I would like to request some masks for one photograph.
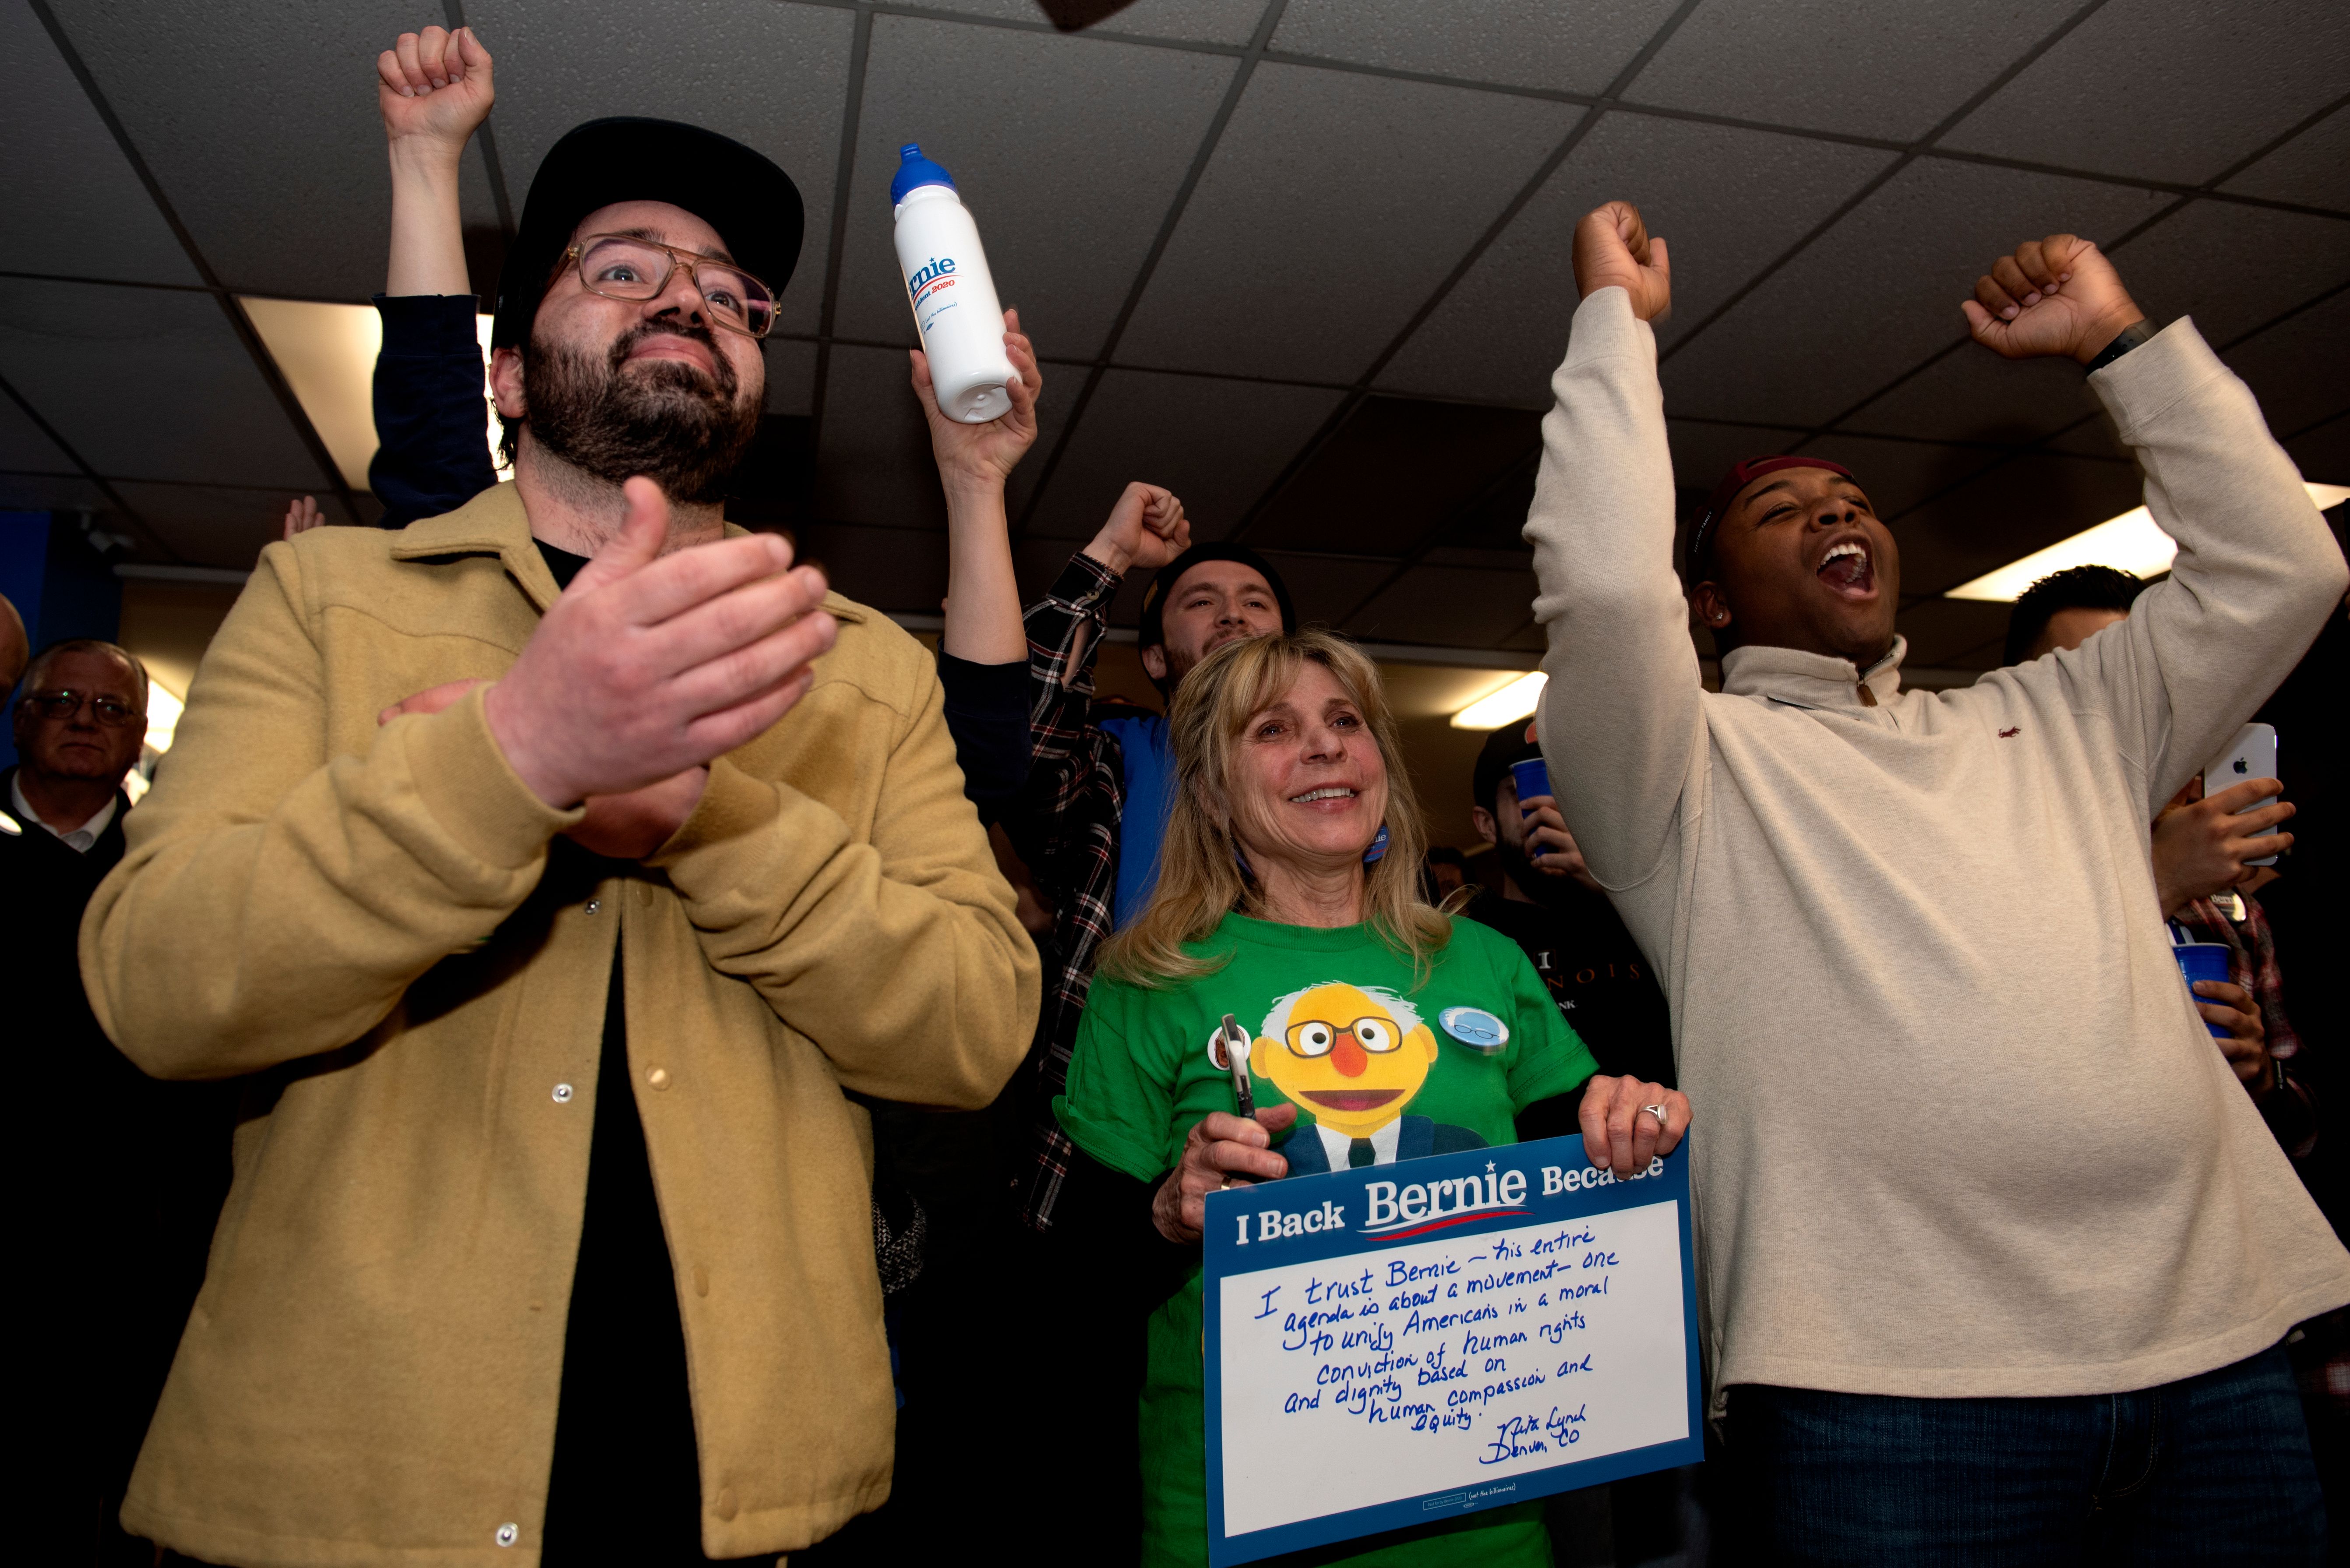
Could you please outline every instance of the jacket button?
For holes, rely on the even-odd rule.
[[[706,1268],[696,1264],[691,1272],[691,1280],[697,1296],[705,1297],[709,1294],[709,1279]]]
[[[723,1488],[715,1499],[715,1511],[722,1521],[730,1521],[736,1517],[739,1508],[736,1495],[732,1488]]]
[[[650,1085],[656,1090],[664,1090],[670,1085],[671,1080],[670,1075],[665,1068],[657,1066],[650,1069],[646,1076]]]
[[[573,1086],[567,1083],[558,1083],[552,1090],[552,1099],[558,1104],[567,1104],[573,1096]]]
[[[505,1522],[497,1527],[494,1535],[495,1543],[501,1547],[511,1547],[516,1544],[519,1538],[518,1525],[514,1522]]]
[[[600,911],[600,898],[591,898],[585,904],[585,912],[591,916]]]

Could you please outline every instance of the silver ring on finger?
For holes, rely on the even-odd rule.
[[[1655,1116],[1658,1119],[1660,1127],[1668,1124],[1667,1107],[1660,1104],[1641,1106],[1642,1113]]]

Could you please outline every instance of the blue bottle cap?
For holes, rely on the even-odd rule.
[[[902,202],[910,192],[920,187],[931,185],[941,185],[955,190],[955,182],[944,168],[923,156],[919,143],[908,143],[900,149],[901,164],[891,181],[890,196],[893,206]]]
[[[1442,1010],[1439,1020],[1449,1034],[1462,1044],[1482,1052],[1494,1053],[1505,1047],[1510,1037],[1506,1024],[1492,1012],[1471,1007],[1455,1007]]]

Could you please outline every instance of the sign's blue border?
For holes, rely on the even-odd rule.
[[[1542,1196],[1541,1169],[1549,1165],[1594,1178],[1579,1135],[1465,1151],[1409,1161],[1409,1176],[1419,1184],[1486,1175],[1487,1162],[1524,1173],[1523,1199],[1367,1238],[1356,1228],[1311,1231],[1275,1240],[1235,1240],[1272,1201],[1286,1212],[1315,1212],[1327,1199],[1354,1215],[1367,1214],[1368,1184],[1399,1179],[1399,1166],[1386,1165],[1289,1179],[1275,1185],[1238,1188],[1207,1194],[1203,1248],[1204,1366],[1209,1561],[1213,1568],[1524,1501],[1646,1472],[1699,1462],[1702,1454],[1700,1384],[1687,1139],[1650,1175]],[[1676,1204],[1681,1258],[1688,1433],[1684,1439],[1513,1474],[1492,1485],[1419,1494],[1232,1537],[1224,1532],[1222,1384],[1222,1281],[1230,1275],[1354,1254],[1367,1257],[1425,1240],[1432,1233],[1465,1237],[1617,1211],[1669,1199]]]

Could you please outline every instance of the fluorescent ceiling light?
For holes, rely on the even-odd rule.
[[[121,787],[131,803],[137,805],[150,787],[153,760],[172,748],[177,722],[183,710],[182,698],[150,676],[148,690],[148,723],[141,759],[124,777]]]
[[[373,306],[239,296],[239,302],[328,449],[346,484],[359,491],[369,488],[368,469],[379,444],[372,417],[372,375],[381,339],[380,318]],[[485,409],[486,440],[494,460],[501,425],[493,410]],[[477,331],[486,366],[493,317],[477,315]]]
[[[1541,671],[1522,674],[1455,712],[1450,721],[1452,728],[1490,731],[1533,714],[1547,678]]]
[[[2178,546],[2156,524],[2146,507],[2140,506],[1948,591],[1945,597],[1991,602],[2014,602],[2032,583],[2058,571],[2084,565],[2103,565],[2124,570],[2142,578],[2151,578],[2169,569]],[[2314,504],[2323,511],[2350,498],[2350,486],[2308,483],[2304,485]]]

